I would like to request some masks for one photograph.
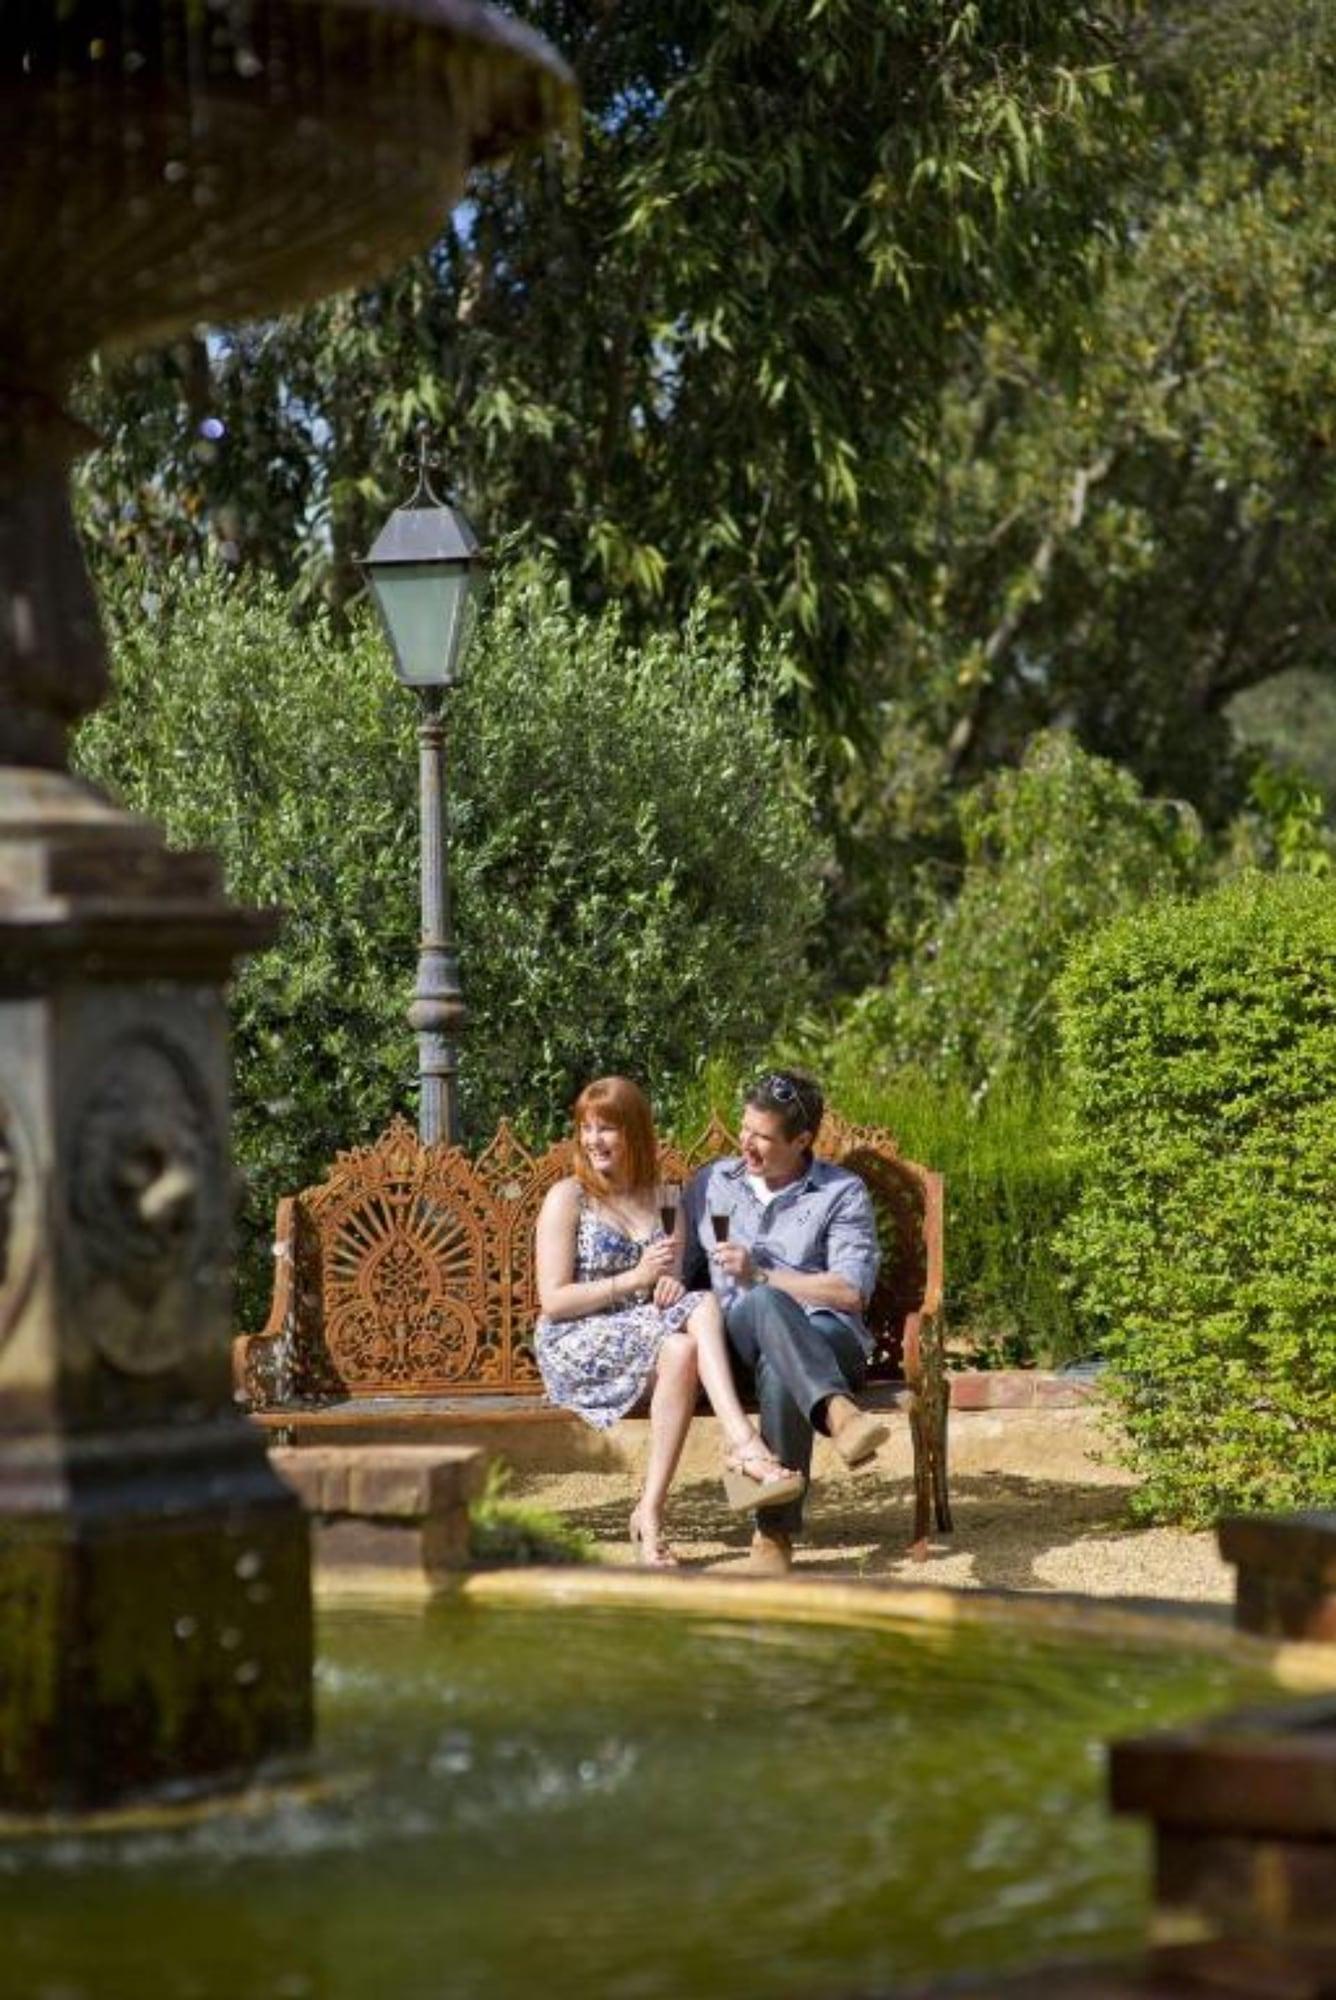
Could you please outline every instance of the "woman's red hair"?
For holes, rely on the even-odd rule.
[[[575,1176],[589,1194],[605,1194],[611,1190],[604,1178],[593,1170],[578,1136],[584,1118],[594,1116],[619,1130],[624,1138],[627,1189],[652,1188],[658,1177],[658,1152],[652,1112],[648,1099],[635,1083],[619,1075],[595,1080],[584,1088],[574,1106],[573,1168]]]

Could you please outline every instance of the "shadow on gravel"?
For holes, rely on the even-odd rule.
[[[1010,1474],[962,1475],[951,1482],[955,1535],[933,1540],[926,1562],[913,1562],[906,1553],[912,1527],[913,1487],[909,1479],[884,1480],[875,1471],[855,1478],[814,1484],[799,1552],[801,1570],[850,1577],[893,1576],[902,1581],[931,1583],[944,1558],[968,1557],[970,1584],[991,1589],[1052,1591],[1053,1586],[1035,1567],[1053,1549],[1112,1541],[1134,1532],[1126,1514],[1126,1491],[1116,1486],[1048,1481]],[[751,1516],[729,1513],[715,1481],[700,1481],[674,1488],[670,1506],[669,1533],[684,1555],[684,1568],[701,1568],[745,1556],[751,1535]],[[600,1544],[625,1543],[627,1498],[581,1505],[570,1516],[594,1534]],[[955,1585],[965,1580],[958,1573],[941,1580]]]

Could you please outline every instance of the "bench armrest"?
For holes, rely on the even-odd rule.
[[[274,1281],[269,1314],[264,1328],[258,1333],[237,1335],[232,1344],[233,1391],[240,1402],[254,1411],[269,1408],[284,1399],[281,1383],[281,1341],[291,1332],[294,1301],[295,1271],[296,1197],[284,1197],[278,1202],[274,1245]]]

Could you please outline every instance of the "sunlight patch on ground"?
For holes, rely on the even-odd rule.
[[[804,1574],[848,1577],[881,1576],[951,1588],[1086,1593],[1092,1596],[1227,1606],[1233,1598],[1233,1570],[1219,1559],[1213,1534],[1129,1527],[1123,1489],[1002,1474],[969,1474],[952,1481],[956,1535],[933,1540],[926,1563],[908,1558],[913,1486],[904,1478],[882,1479],[873,1474],[814,1486],[806,1536],[797,1550],[797,1565]],[[636,1491],[631,1477],[607,1472],[522,1476],[514,1490],[553,1512],[569,1516],[594,1533],[602,1560],[626,1564],[632,1560],[625,1525]],[[745,1560],[751,1519],[727,1512],[718,1483],[698,1480],[681,1486],[672,1495],[668,1524],[670,1538],[684,1564],[702,1567]]]

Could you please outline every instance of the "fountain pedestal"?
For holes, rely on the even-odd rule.
[[[311,1620],[305,1522],[234,1404],[229,1381],[231,1184],[222,985],[238,952],[269,940],[273,921],[224,902],[211,857],[168,853],[156,833],[58,772],[13,768],[0,772],[0,1809],[28,1813],[96,1807],[161,1783],[220,1782],[310,1741]]]

